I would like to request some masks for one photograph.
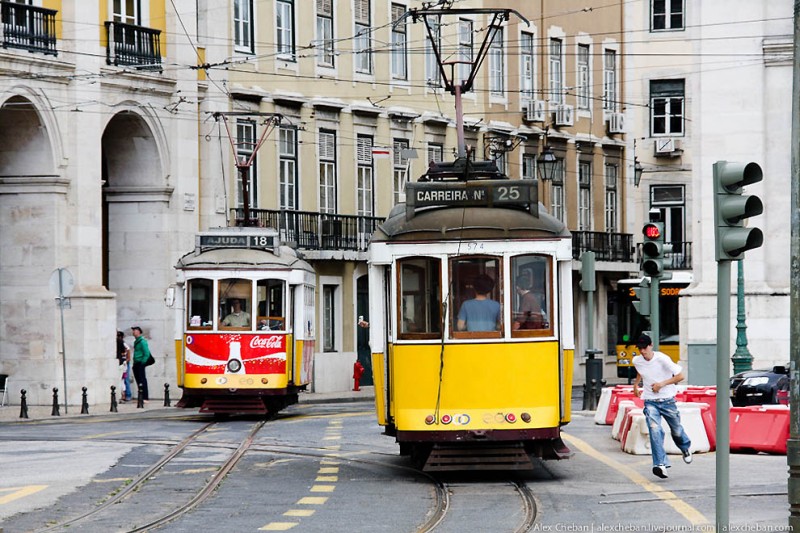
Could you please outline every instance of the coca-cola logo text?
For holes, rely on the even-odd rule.
[[[266,337],[262,337],[257,335],[251,338],[250,344],[250,348],[270,348],[279,349],[283,347],[283,337],[280,335],[274,335]]]

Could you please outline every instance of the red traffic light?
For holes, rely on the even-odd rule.
[[[648,223],[643,226],[643,233],[646,238],[653,239],[659,239],[661,236],[661,231],[658,225],[652,223]]]

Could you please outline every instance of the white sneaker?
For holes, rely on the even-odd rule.
[[[655,465],[652,470],[653,474],[663,479],[669,478],[666,470],[666,466],[662,465]]]
[[[683,459],[683,461],[687,464],[691,464],[693,459],[692,453],[691,451],[687,449],[686,451],[682,451]]]

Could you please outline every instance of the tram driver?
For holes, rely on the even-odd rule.
[[[222,322],[222,326],[235,327],[250,327],[251,321],[250,314],[242,309],[242,301],[238,298],[234,298],[232,301],[232,312],[225,317]]]
[[[472,285],[475,292],[475,298],[463,302],[457,317],[457,330],[462,331],[496,331],[500,329],[501,315],[501,304],[489,297],[494,287],[494,280],[486,274],[480,274],[474,280]]]
[[[542,309],[540,297],[532,291],[532,283],[529,276],[518,276],[515,286],[519,299],[518,311],[515,315],[513,329],[517,330],[524,329],[539,329],[547,327],[545,314]]]

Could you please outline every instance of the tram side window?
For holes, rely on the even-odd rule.
[[[284,280],[267,279],[257,281],[257,302],[258,315],[256,324],[258,330],[271,331],[281,331],[286,329],[285,294],[285,284]]]
[[[225,329],[248,330],[252,329],[252,321],[251,317],[252,307],[252,282],[245,279],[232,278],[219,281],[219,294],[220,316],[219,329]]]
[[[450,262],[452,284],[451,295],[451,303],[454,337],[499,337],[502,329],[502,293],[501,264],[499,258],[487,257],[461,257]],[[458,334],[467,331],[470,335]]]
[[[213,306],[213,281],[206,279],[192,279],[188,281],[188,307],[187,318],[188,320],[187,329],[210,329],[212,324]]]
[[[430,258],[414,258],[398,261],[399,289],[400,298],[398,303],[400,307],[398,314],[400,322],[398,329],[400,338],[413,339],[439,338],[441,334],[441,317],[440,313],[441,305],[441,260]]]
[[[523,255],[512,258],[511,269],[514,299],[512,331],[515,335],[540,334],[551,331],[552,301],[552,279],[551,258],[547,256],[533,255]]]

